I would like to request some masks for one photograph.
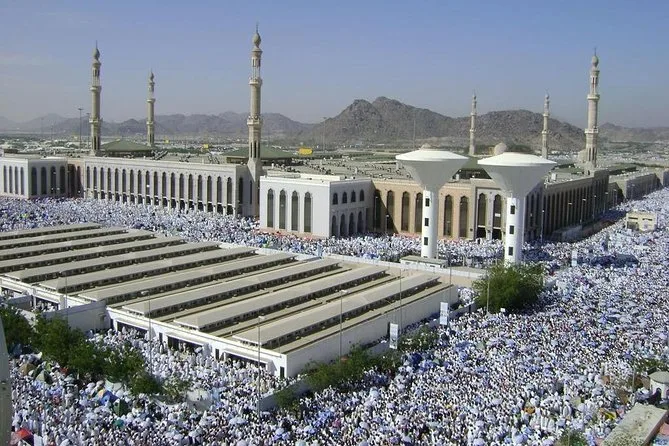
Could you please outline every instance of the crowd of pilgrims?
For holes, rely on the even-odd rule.
[[[35,355],[22,355],[12,360],[13,429],[27,428],[47,444],[62,445],[334,445],[518,445],[553,445],[566,429],[580,430],[591,444],[608,434],[635,402],[647,401],[650,392],[640,388],[624,402],[619,397],[627,379],[644,372],[633,368],[636,359],[649,358],[669,362],[669,303],[663,294],[669,287],[669,188],[618,206],[617,215],[632,209],[657,213],[658,230],[642,233],[626,229],[622,220],[581,241],[572,243],[552,242],[526,247],[525,256],[545,264],[553,286],[543,292],[538,305],[526,313],[487,315],[482,309],[462,316],[439,328],[439,343],[429,350],[405,353],[403,365],[395,371],[368,369],[363,380],[345,391],[330,388],[303,398],[297,410],[263,412],[259,421],[255,412],[258,372],[263,396],[289,384],[250,364],[232,360],[218,361],[200,351],[174,351],[133,331],[111,331],[91,335],[91,341],[113,346],[129,342],[145,355],[153,373],[163,378],[175,375],[190,381],[194,401],[172,405],[112,387],[113,397],[98,398],[105,383],[78,383],[53,368],[50,384],[20,372],[23,364],[35,360]],[[389,258],[417,249],[418,240],[408,237],[363,237],[317,241],[263,233],[252,220],[91,201],[1,201],[3,230],[88,221],[148,229],[196,240],[213,240],[311,253],[320,246],[323,252]],[[501,246],[495,242],[447,242],[440,245],[440,251],[487,260],[501,257]],[[129,413],[117,416],[112,399],[126,401]],[[579,252],[579,265],[571,265],[572,250]]]

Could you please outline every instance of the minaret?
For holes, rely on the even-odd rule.
[[[600,96],[598,92],[599,70],[598,66],[599,60],[595,51],[591,61],[590,80],[590,86],[589,93],[587,97],[588,101],[588,125],[584,132],[586,137],[585,156],[585,168],[588,172],[594,170],[597,166],[598,115],[598,103]]]
[[[154,90],[155,85],[153,72],[151,71],[149,76],[148,89],[148,95],[147,102],[148,106],[147,123],[147,144],[153,148],[155,142],[154,125],[154,107],[155,103]]]
[[[247,121],[249,133],[249,142],[248,165],[253,184],[251,189],[252,211],[254,216],[259,216],[259,180],[262,173],[262,165],[260,153],[261,133],[262,122],[261,117],[261,92],[262,80],[260,75],[261,59],[262,51],[260,48],[261,38],[258,32],[258,26],[252,40],[254,46],[251,52],[251,74],[249,82],[251,92],[250,105],[250,112]]]
[[[470,116],[471,116],[470,133],[469,152],[469,156],[474,156],[476,148],[475,145],[475,135],[476,131],[475,128],[477,112],[476,108],[477,106],[477,102],[476,93],[472,97],[472,106]]]
[[[100,73],[101,62],[100,61],[100,53],[96,45],[93,55],[92,70],[92,79],[90,88],[92,95],[92,105],[90,119],[90,124],[91,146],[90,155],[95,156],[99,155],[101,142],[101,128],[102,120],[100,114],[100,98],[101,94]]]
[[[544,108],[543,117],[542,143],[542,147],[541,152],[543,158],[548,159],[548,122],[550,114],[549,109],[550,98],[548,92],[545,96]]]

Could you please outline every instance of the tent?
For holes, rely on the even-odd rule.
[[[98,392],[97,397],[101,404],[105,404],[108,402],[112,402],[112,403],[117,400],[117,398],[112,392],[104,388],[99,391]]]
[[[122,416],[126,414],[130,411],[128,405],[126,401],[122,399],[117,399],[117,400],[113,402],[112,410],[116,415],[121,416]]]
[[[22,428],[17,431],[12,433],[9,444],[11,446],[15,446],[27,444],[30,445],[34,445],[34,440],[32,432],[24,428]]]
[[[31,363],[25,363],[20,366],[19,370],[22,376],[24,376],[28,375],[30,371],[34,370],[37,367]]]

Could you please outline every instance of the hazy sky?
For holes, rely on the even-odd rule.
[[[302,122],[317,122],[338,113],[358,97],[370,100],[383,95],[455,117],[469,113],[471,93],[477,91],[480,112],[520,108],[541,111],[546,90],[552,95],[552,115],[583,127],[586,119],[586,98],[591,55],[596,45],[600,60],[600,121],[633,126],[669,126],[669,90],[666,86],[669,72],[669,4],[666,0],[644,1],[519,1],[390,0],[284,1],[67,1],[0,0],[0,116],[22,121],[49,113],[78,117],[78,106],[90,110],[90,61],[96,38],[102,55],[102,118],[114,121],[145,117],[147,72],[152,68],[156,75],[156,114],[243,112],[248,110],[251,37],[258,20],[262,37],[263,112],[279,112]]]

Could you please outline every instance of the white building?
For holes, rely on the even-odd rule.
[[[371,179],[349,179],[331,175],[291,174],[283,176],[263,176],[260,182],[260,226],[268,229],[322,237],[337,236],[350,236],[366,232],[373,192],[373,185]]]
[[[67,177],[68,161],[63,157],[32,157],[24,155],[20,157],[0,157],[0,188],[0,194],[4,196],[20,198],[47,197],[60,197],[69,195]]]

